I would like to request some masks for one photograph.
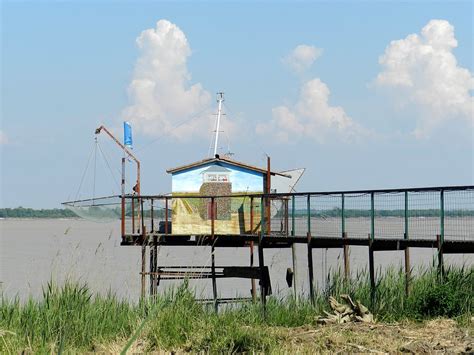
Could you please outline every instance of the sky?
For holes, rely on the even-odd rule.
[[[344,190],[452,185],[470,185],[474,184],[473,44],[473,2],[398,2],[394,1],[334,2],[199,2],[103,1],[17,2],[1,1],[1,124],[0,128],[1,178],[0,207],[54,208],[64,201],[119,193],[121,152],[106,135],[94,136],[94,129],[103,123],[120,138],[122,121],[130,121],[134,131],[134,152],[142,164],[142,194],[169,193],[172,181],[166,169],[209,157],[217,108],[216,92],[225,92],[219,154],[234,152],[233,159],[265,168],[267,154],[271,157],[272,169],[277,171],[305,167],[306,171],[297,187],[298,191]],[[133,185],[135,166],[127,161],[127,189]]]

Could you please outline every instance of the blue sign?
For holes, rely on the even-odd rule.
[[[124,124],[124,145],[128,148],[132,148],[133,143],[132,138],[132,128],[130,124],[130,123],[125,121]]]

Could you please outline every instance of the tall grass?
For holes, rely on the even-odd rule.
[[[277,327],[295,327],[305,325],[314,325],[318,315],[329,308],[327,299],[329,295],[337,296],[346,293],[370,307],[379,320],[390,321],[405,319],[421,320],[436,316],[461,317],[468,320],[473,312],[474,277],[473,268],[447,268],[442,279],[435,269],[427,269],[418,273],[411,283],[411,294],[407,297],[404,291],[405,278],[402,270],[391,269],[378,276],[375,303],[371,303],[370,283],[366,272],[361,272],[347,283],[338,272],[328,276],[327,287],[317,295],[314,308],[306,298],[297,302],[292,297],[283,299],[272,298],[268,300],[265,317],[259,303],[248,303],[224,308],[217,314],[205,306],[195,301],[194,292],[188,288],[187,283],[156,298],[139,304],[134,304],[119,300],[112,294],[94,297],[86,285],[67,283],[60,287],[50,283],[44,288],[42,300],[29,299],[26,303],[2,298],[0,306],[0,353],[17,353],[24,350],[33,352],[92,351],[101,345],[114,343],[123,346],[134,336],[143,341],[147,351],[156,349],[222,352],[265,351],[278,350],[283,340],[278,338],[273,330]]]

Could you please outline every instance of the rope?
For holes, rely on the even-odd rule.
[[[100,145],[101,144],[97,144],[99,151],[108,168],[112,178],[115,183],[120,190],[120,185],[114,175],[111,167],[108,160],[107,160],[105,155]],[[115,194],[115,192],[112,188],[112,194]]]
[[[92,201],[92,205],[94,205],[95,194],[96,180],[96,172],[97,154],[97,150],[98,142],[97,137],[95,137],[95,141],[94,158],[94,163],[93,180],[93,184]]]
[[[78,200],[79,194],[80,191],[86,174],[88,169],[89,165],[92,155],[93,151],[94,151],[94,147],[92,148],[87,161],[86,166],[82,175],[81,181],[80,182],[79,187],[76,194],[75,200]]]

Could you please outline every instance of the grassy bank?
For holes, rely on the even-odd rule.
[[[441,280],[434,269],[421,272],[412,282],[412,292],[408,298],[404,293],[404,276],[402,272],[392,270],[379,277],[375,303],[371,305],[369,283],[366,273],[360,273],[351,283],[345,283],[337,274],[330,278],[327,289],[317,296],[315,308],[306,300],[280,299],[270,298],[265,318],[259,304],[244,304],[223,309],[217,314],[207,307],[195,302],[193,292],[184,285],[153,300],[137,304],[121,301],[110,294],[106,296],[93,296],[87,287],[70,283],[59,288],[50,284],[45,288],[43,298],[37,301],[31,300],[25,303],[2,299],[0,307],[0,353],[17,353],[24,350],[36,352],[83,351],[102,351],[119,352],[128,345],[137,351],[163,350],[208,351],[238,352],[243,351],[278,351],[292,347],[314,350],[332,350],[324,339],[340,339],[344,344],[344,333],[355,352],[370,348],[367,342],[357,345],[366,335],[356,335],[358,330],[367,331],[367,325],[350,325],[340,329],[335,326],[316,326],[316,317],[328,309],[327,296],[346,293],[370,307],[378,321],[374,333],[383,324],[401,322],[409,327],[423,327],[418,322],[438,317],[451,317],[469,329],[473,309],[474,273],[472,268],[449,268]],[[316,332],[320,334],[305,346],[305,337]],[[423,334],[421,328],[416,332]]]

